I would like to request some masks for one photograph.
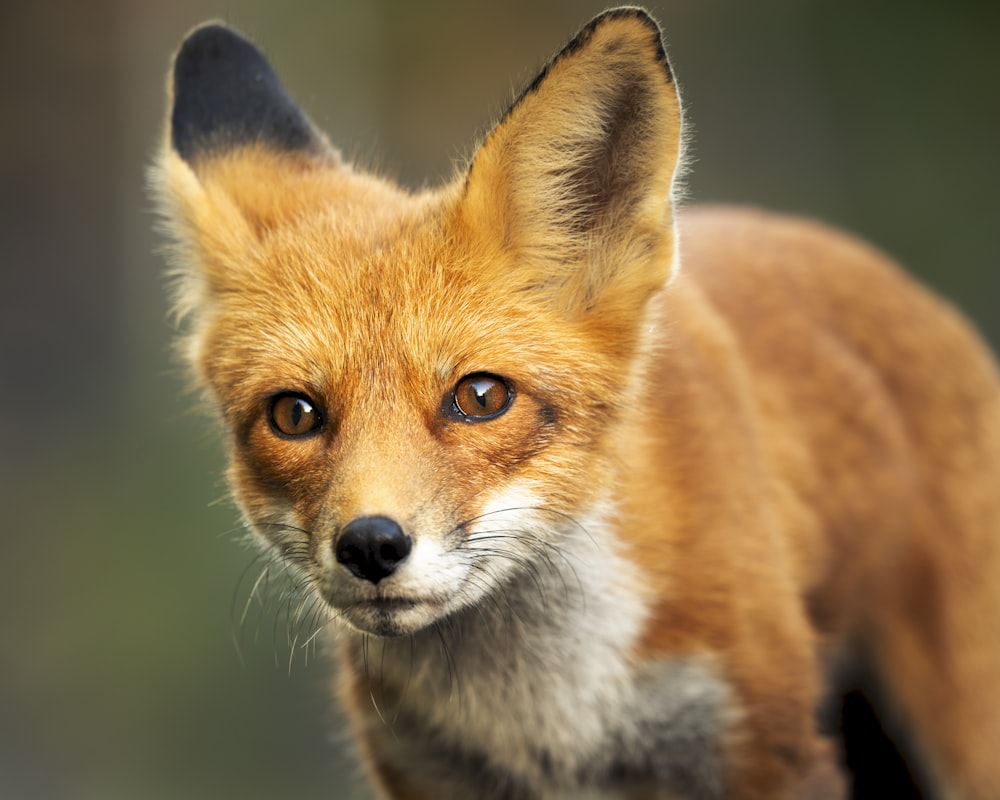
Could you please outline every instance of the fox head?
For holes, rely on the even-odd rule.
[[[680,105],[657,25],[640,9],[619,9],[596,17],[541,71],[484,139],[465,170],[440,190],[416,193],[350,168],[285,92],[266,60],[252,44],[221,24],[208,24],[191,31],[175,57],[168,81],[169,109],[164,146],[152,174],[172,242],[176,309],[185,326],[184,351],[227,431],[230,483],[248,525],[275,553],[293,565],[336,614],[358,629],[387,636],[417,631],[519,580],[530,579],[566,538],[585,534],[609,508],[608,493],[618,474],[615,432],[636,390],[650,300],[669,278],[675,255],[671,200],[680,147]]]

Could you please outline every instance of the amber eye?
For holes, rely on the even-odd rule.
[[[467,376],[459,381],[453,393],[454,411],[468,421],[482,421],[498,416],[507,410],[512,400],[513,394],[507,383],[499,377],[484,373],[478,373]]]
[[[304,395],[295,393],[284,393],[276,396],[272,399],[269,411],[269,422],[273,430],[280,435],[288,437],[302,437],[318,431],[323,426],[323,417],[311,399]]]

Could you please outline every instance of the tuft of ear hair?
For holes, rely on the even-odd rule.
[[[672,201],[681,150],[681,114],[677,90],[656,22],[641,8],[618,8],[597,16],[548,64],[507,111],[474,156],[467,176],[464,206],[466,223],[492,237],[500,248],[513,254],[514,274],[506,278],[521,281],[525,287],[550,289],[566,309],[591,307],[607,287],[634,288],[625,302],[641,308],[643,296],[665,282],[673,262]]]

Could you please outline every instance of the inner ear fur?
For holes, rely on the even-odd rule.
[[[491,235],[526,270],[525,283],[556,285],[572,296],[571,302],[587,302],[605,286],[632,271],[630,283],[661,285],[669,273],[673,245],[671,232],[672,192],[681,148],[681,120],[678,96],[657,25],[643,10],[628,8],[605,12],[585,27],[542,71],[514,103],[477,151],[467,175],[463,210],[467,223]]]

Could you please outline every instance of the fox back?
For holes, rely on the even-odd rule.
[[[1000,651],[1000,381],[990,355],[964,320],[872,248],[815,223],[744,209],[678,209],[674,194],[684,135],[678,93],[656,23],[638,8],[600,14],[549,62],[480,144],[466,168],[442,188],[415,193],[348,165],[287,94],[257,47],[225,26],[210,23],[189,33],[172,63],[166,136],[152,179],[171,235],[176,310],[184,321],[183,350],[227,434],[230,485],[249,529],[327,608],[338,651],[338,682],[359,753],[378,792],[390,798],[542,798],[593,795],[638,798],[837,798],[849,791],[839,748],[816,723],[817,712],[835,689],[858,688],[877,698],[884,727],[905,737],[914,773],[928,796],[986,800],[1000,787]]]

